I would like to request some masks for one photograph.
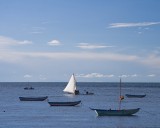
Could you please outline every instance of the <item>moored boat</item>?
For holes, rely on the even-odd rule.
[[[94,93],[92,92],[90,92],[86,90],[85,91],[84,89],[85,93],[81,95],[94,95]]]
[[[130,116],[136,113],[140,110],[140,108],[130,109],[121,109],[121,102],[124,98],[121,94],[121,78],[120,80],[120,87],[119,102],[119,109],[115,110],[110,109],[108,110],[104,109],[100,109],[90,108],[90,109],[95,111],[98,117],[99,116]]]
[[[34,90],[34,88],[32,87],[25,87],[24,90]]]
[[[141,94],[143,95],[137,94],[126,94],[125,93],[126,97],[131,98],[142,98],[146,96],[146,94]]]
[[[45,96],[43,97],[19,97],[20,101],[43,101],[47,99],[48,97],[49,96]]]
[[[70,101],[66,102],[48,102],[50,106],[75,106],[81,103],[81,101]]]
[[[80,95],[93,95],[95,94],[91,92],[88,92],[84,93],[81,94],[80,92]]]
[[[141,109],[139,108],[135,108],[137,109],[126,109],[116,110],[112,110],[98,109],[93,109],[97,114],[97,116],[130,116],[136,113]]]
[[[31,86],[30,85],[28,81],[26,88],[25,86],[24,89],[25,90],[33,90],[35,89]]]

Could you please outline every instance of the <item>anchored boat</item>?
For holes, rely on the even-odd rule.
[[[90,108],[90,109],[95,111],[98,117],[99,116],[130,116],[136,113],[140,110],[140,108],[130,109],[121,109],[121,101],[123,100],[122,96],[123,97],[121,94],[121,78],[120,81],[120,94],[119,98],[120,96],[119,103],[119,109],[118,110],[114,110],[108,109],[110,110],[102,109],[98,109]]]
[[[48,102],[50,106],[75,106],[81,103],[81,101],[71,101],[67,102]]]
[[[43,97],[19,97],[20,101],[43,101],[47,99],[48,97],[49,96],[45,96]]]

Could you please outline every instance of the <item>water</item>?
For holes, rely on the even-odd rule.
[[[126,83],[122,85],[122,94],[129,93],[147,94],[146,98],[134,99],[136,98],[131,99],[126,97],[125,98],[122,103],[122,108],[135,108],[140,107],[141,109],[135,116],[119,117],[97,117],[95,112],[89,109],[88,107],[110,109],[108,108],[117,109],[118,107],[119,85],[118,83],[78,83],[79,90],[82,92],[85,90],[96,93],[94,95],[78,95],[74,96],[68,95],[64,95],[63,90],[66,84],[67,83],[30,83],[30,85],[36,89],[32,90],[24,90],[23,88],[27,86],[27,83],[0,83],[0,128],[55,128],[53,127],[60,128],[115,128],[159,128],[160,124],[159,120],[160,120],[160,83]],[[73,107],[50,107],[47,101],[37,102],[25,102],[19,101],[19,96],[49,96],[49,101],[68,101],[81,100],[83,104]]]

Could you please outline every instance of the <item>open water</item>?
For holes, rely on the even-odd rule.
[[[0,86],[0,128],[160,128],[160,83],[126,83],[122,84],[122,94],[125,95],[126,93],[139,94],[146,94],[146,97],[137,99],[135,98],[127,98],[126,96],[122,103],[122,108],[141,108],[139,112],[135,116],[119,117],[97,117],[95,112],[89,109],[89,107],[95,108],[99,108],[110,109],[108,108],[116,109],[118,108],[119,92],[119,83],[78,83],[78,89],[83,93],[85,89],[95,94],[93,95],[78,95],[74,96],[70,95],[65,95],[62,91],[66,85],[66,83],[29,83],[33,87],[36,89],[32,90],[24,90],[28,83],[13,83],[2,83],[1,81]],[[19,96],[49,96],[49,101],[70,101],[81,100],[83,104],[73,107],[50,107],[47,101],[37,102],[25,102],[19,101]]]

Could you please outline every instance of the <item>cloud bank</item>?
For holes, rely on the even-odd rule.
[[[20,52],[8,51],[10,52],[5,51],[1,51],[0,54],[0,60],[3,61],[13,62],[17,63],[18,60],[25,61],[23,60],[30,58],[28,59],[33,59],[38,58],[43,60],[44,58],[48,59],[65,60],[71,59],[82,60],[93,60],[97,61],[99,60],[106,61],[104,60],[117,61],[134,61],[138,60],[138,58],[137,56],[121,54],[108,53],[104,53],[88,52]]]
[[[138,23],[113,23],[109,25],[109,28],[120,28],[133,27],[142,27],[155,25],[159,25],[160,23],[160,22],[140,22]]]
[[[91,78],[106,78],[104,77],[110,78],[115,76],[113,74],[109,75],[105,75],[100,73],[91,73],[89,74],[76,74],[76,77]]]
[[[0,47],[4,47],[18,45],[24,45],[33,44],[33,42],[31,41],[25,40],[19,41],[21,40],[15,40],[15,39],[3,36],[0,36]]]
[[[115,47],[113,46],[100,45],[93,45],[86,43],[81,43],[76,47],[78,47],[82,49],[97,49],[106,48]]]

